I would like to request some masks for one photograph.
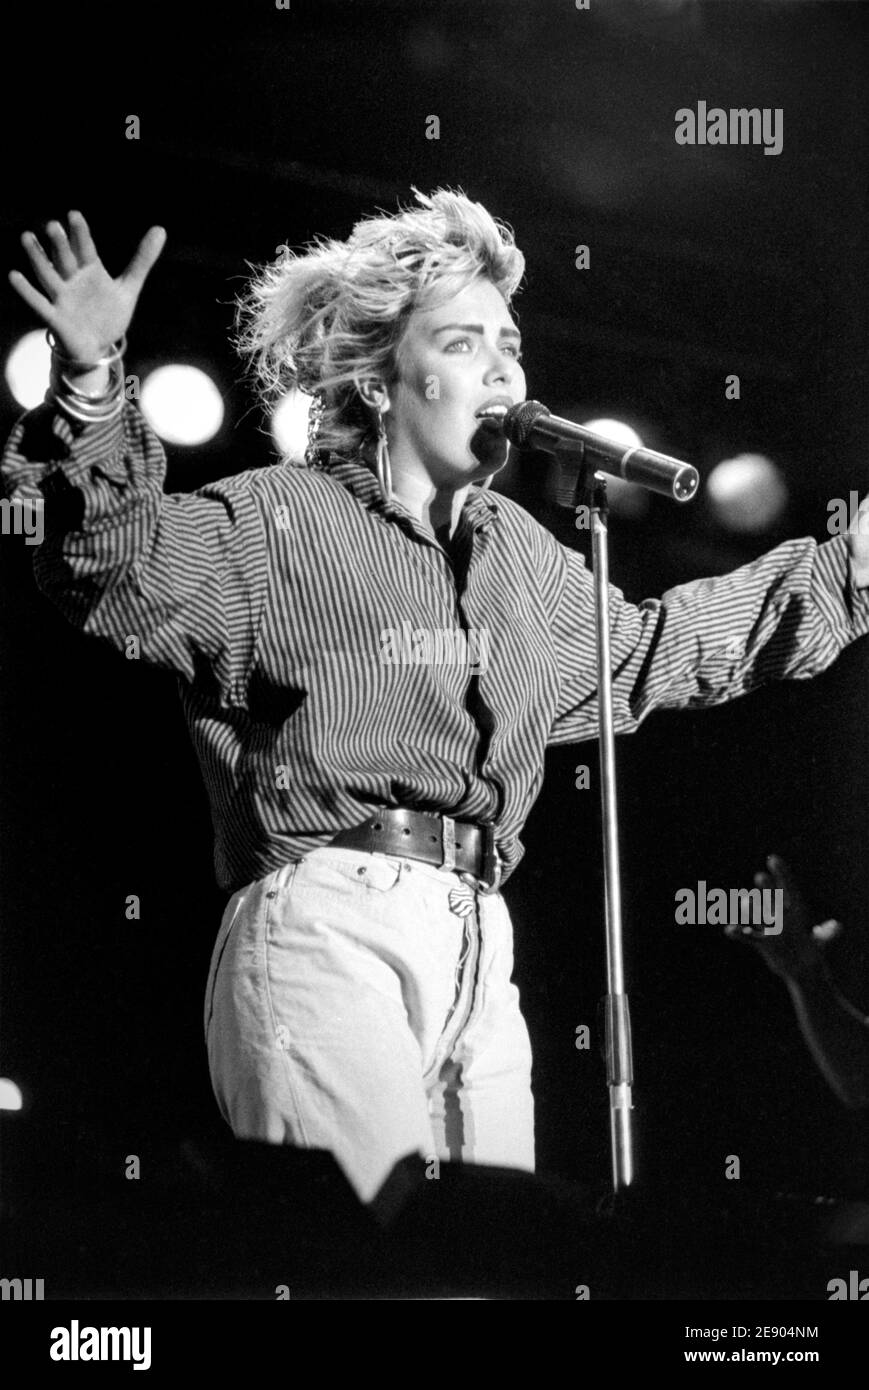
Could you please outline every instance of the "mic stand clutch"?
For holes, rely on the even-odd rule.
[[[610,640],[608,544],[608,505],[606,480],[584,463],[576,490],[589,498],[591,524],[595,614],[597,679],[598,683],[602,829],[604,864],[607,989],[605,1000],[605,1048],[607,1081],[610,1099],[610,1125],[613,1191],[617,1193],[630,1186],[634,1175],[631,1111],[632,1105],[633,1063],[629,1003],[624,987],[622,919]]]

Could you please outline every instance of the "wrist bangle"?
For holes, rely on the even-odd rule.
[[[108,369],[109,375],[108,383],[105,390],[97,392],[83,392],[65,373],[58,371],[52,374],[52,380],[56,380],[59,388],[74,397],[87,401],[102,401],[116,393],[120,373],[116,365],[112,364]]]
[[[124,380],[120,358],[115,358],[109,366],[109,384],[105,391],[95,395],[83,392],[61,372],[58,361],[53,359],[49,390],[45,399],[56,405],[71,417],[84,423],[98,422],[111,420],[122,412],[125,400],[123,388]]]
[[[73,418],[85,424],[104,422],[114,419],[122,412],[125,402],[122,394],[98,405],[85,406],[81,401],[77,403],[61,393],[51,391],[47,393],[46,399]]]
[[[122,334],[121,338],[114,343],[109,354],[100,358],[95,362],[85,362],[68,356],[58,347],[57,341],[51,329],[47,329],[46,338],[53,355],[68,366],[73,366],[88,370],[92,370],[104,366],[110,366],[121,358],[126,350],[127,344],[126,334]]]

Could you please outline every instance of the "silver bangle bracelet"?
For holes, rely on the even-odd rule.
[[[104,406],[84,408],[60,394],[61,393],[49,393],[48,399],[66,414],[79,421],[86,424],[110,421],[121,414],[125,402],[122,394]]]
[[[86,393],[77,388],[60,369],[59,363],[53,361],[48,394],[45,399],[55,404],[71,417],[85,423],[111,420],[121,413],[124,404],[123,371],[120,359],[115,359],[109,367],[109,384],[106,390],[95,395]]]
[[[53,355],[67,366],[75,366],[85,370],[93,370],[102,366],[109,366],[120,359],[126,350],[127,342],[125,333],[113,346],[110,353],[94,362],[86,362],[69,357],[60,350],[52,330],[47,329],[45,336]]]

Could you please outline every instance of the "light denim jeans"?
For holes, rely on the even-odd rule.
[[[237,1136],[332,1151],[363,1202],[373,1197],[399,1159],[413,1152],[434,1159],[534,1169],[534,1126],[529,1037],[513,982],[512,924],[503,897],[479,893],[453,871],[395,857],[327,845],[236,892],[227,905],[213,953],[205,1000],[205,1030],[212,1083],[222,1115]]]

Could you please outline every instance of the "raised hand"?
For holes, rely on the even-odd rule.
[[[51,244],[51,256],[47,255],[35,233],[26,231],[21,240],[42,293],[18,269],[9,273],[10,284],[53,333],[63,354],[83,364],[96,363],[127,330],[146,277],[163,249],[167,232],[159,225],[149,228],[124,272],[114,279],[102,264],[84,217],[74,210],[68,214],[68,233],[59,221],[48,222],[46,230]]]
[[[821,946],[841,931],[841,925],[832,921],[813,927],[812,914],[786,862],[778,856],[770,855],[767,859],[768,871],[757,872],[753,881],[759,889],[782,890],[783,923],[781,932],[770,936],[744,925],[732,924],[725,929],[730,938],[753,943],[773,972],[787,978],[797,979],[816,968],[822,960]]]

